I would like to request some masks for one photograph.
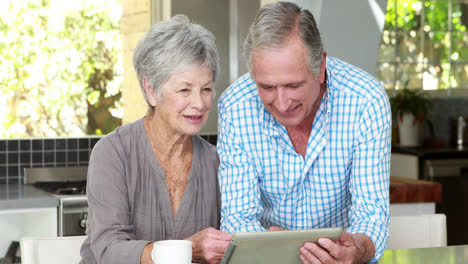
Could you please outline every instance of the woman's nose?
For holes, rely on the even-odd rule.
[[[199,93],[193,93],[192,95],[191,102],[191,106],[196,109],[204,109],[204,105],[201,94]]]

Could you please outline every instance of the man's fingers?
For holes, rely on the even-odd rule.
[[[303,263],[304,264],[312,264],[312,262],[309,262],[307,258],[301,253],[299,256],[301,260]]]
[[[333,260],[334,262],[334,257],[330,255],[328,251],[320,246],[314,243],[310,242],[306,242],[302,248],[303,248],[309,251],[307,253],[305,250],[301,250],[301,253],[312,263],[332,263]]]
[[[282,228],[278,226],[272,226],[267,230],[270,231],[282,231]]]
[[[306,247],[307,242],[305,245],[300,248],[300,257],[303,263],[306,264],[320,263],[320,260],[314,255],[313,250],[311,250],[313,247],[313,245],[307,245]]]
[[[336,258],[339,254],[340,246],[335,243],[329,239],[325,238],[321,238],[318,240],[318,244],[323,248],[327,250],[329,254],[330,255]]]
[[[354,240],[351,234],[347,232],[343,232],[338,240],[338,242],[345,246],[354,246],[355,244]]]

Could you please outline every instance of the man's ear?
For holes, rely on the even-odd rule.
[[[146,96],[148,100],[148,101],[152,107],[155,107],[157,101],[155,93],[149,82],[146,77],[147,76],[143,76],[142,80],[144,89],[145,91]]]
[[[325,50],[324,49],[322,61],[321,63],[319,76],[320,80],[320,82],[321,84],[325,82],[326,80],[326,56],[327,54]]]

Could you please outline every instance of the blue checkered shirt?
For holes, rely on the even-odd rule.
[[[383,253],[388,237],[390,157],[391,143],[391,110],[385,90],[373,77],[361,70],[335,58],[327,57],[327,88],[315,117],[308,143],[305,158],[296,153],[285,128],[265,109],[259,97],[256,86],[247,74],[241,77],[225,91],[218,102],[219,124],[218,142],[217,146],[220,159],[219,180],[222,200],[221,229],[228,232],[262,231],[271,226],[279,226],[285,229],[304,229],[334,227],[345,227],[350,234],[359,233],[367,235],[375,243],[376,253],[373,261],[378,260]]]

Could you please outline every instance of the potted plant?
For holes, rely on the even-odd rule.
[[[393,116],[397,116],[399,133],[400,143],[401,146],[418,146],[420,141],[419,138],[420,130],[429,111],[431,103],[427,96],[423,92],[422,90],[412,90],[404,88],[391,98],[390,97],[390,102]]]

